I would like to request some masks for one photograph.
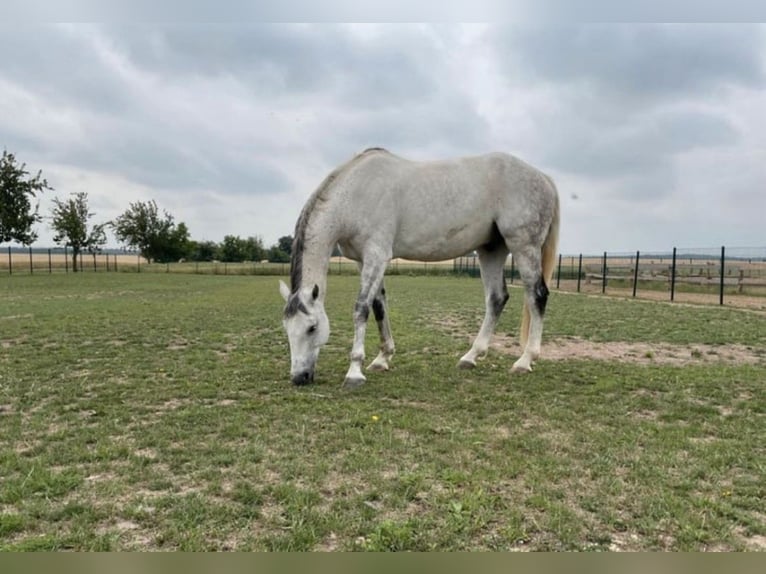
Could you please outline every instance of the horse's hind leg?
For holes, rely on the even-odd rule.
[[[373,313],[377,323],[380,335],[380,350],[377,356],[368,367],[368,370],[375,371],[387,371],[390,367],[390,362],[395,350],[394,342],[391,331],[386,300],[386,291],[382,282],[380,288],[373,301],[372,306]]]
[[[523,348],[522,356],[515,362],[512,368],[512,372],[528,372],[532,370],[532,364],[540,355],[543,326],[543,319],[549,292],[543,277],[540,252],[532,248],[520,250],[513,254],[523,282],[525,291],[525,303],[530,315],[529,332],[525,344],[523,332],[520,337]]]
[[[498,319],[509,297],[503,271],[505,262],[509,253],[504,243],[497,242],[489,246],[483,247],[477,250],[479,258],[481,274],[485,292],[485,316],[479,332],[471,348],[460,360],[458,364],[459,368],[471,368],[475,366],[477,358],[486,354],[493,333]]]

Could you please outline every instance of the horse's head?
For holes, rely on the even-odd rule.
[[[286,303],[283,318],[283,324],[288,337],[291,356],[291,380],[296,385],[304,385],[313,382],[314,371],[320,348],[327,342],[330,333],[329,322],[322,301],[319,297],[319,287],[315,284],[313,288],[304,288],[292,293],[285,283],[280,280],[280,292]]]

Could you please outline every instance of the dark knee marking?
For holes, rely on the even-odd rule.
[[[503,310],[510,296],[509,295],[505,286],[502,292],[493,292],[490,297],[491,308],[493,312],[495,317],[499,316]]]
[[[544,314],[548,299],[549,291],[541,276],[537,281],[534,288],[535,303],[540,313],[540,316]]]
[[[354,313],[355,317],[360,317],[363,321],[367,321],[369,314],[369,306],[366,302],[362,301],[357,301],[355,306]]]
[[[377,298],[373,300],[372,307],[373,313],[375,318],[378,323],[383,320],[385,316],[385,311],[383,303],[381,299]]]
[[[384,287],[381,287],[381,296],[384,297],[386,296],[386,291]]]

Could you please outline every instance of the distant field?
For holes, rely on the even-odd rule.
[[[56,274],[0,276],[0,550],[763,550],[766,546],[766,392],[766,317],[762,312],[639,301],[556,292],[551,295],[542,358],[530,375],[510,377],[509,370],[519,351],[516,341],[521,296],[515,287],[490,354],[471,372],[454,368],[481,323],[483,294],[480,281],[472,278],[391,276],[386,280],[397,353],[391,373],[369,373],[367,385],[351,393],[341,389],[351,343],[351,316],[358,278],[330,276],[327,305],[332,327],[330,342],[321,355],[314,387],[296,389],[288,383],[289,362],[276,277],[145,273]],[[373,323],[368,330],[367,356],[373,357],[378,335]]]

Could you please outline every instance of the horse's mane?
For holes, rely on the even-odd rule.
[[[379,147],[371,147],[357,154],[344,164],[335,169],[326,177],[315,191],[309,198],[304,206],[296,223],[291,251],[291,266],[290,270],[291,292],[296,293],[302,281],[302,263],[306,233],[310,217],[319,202],[327,201],[327,192],[338,177],[361,159],[370,153],[377,152],[383,152],[388,153],[386,149]]]

